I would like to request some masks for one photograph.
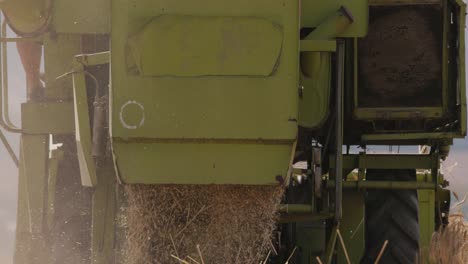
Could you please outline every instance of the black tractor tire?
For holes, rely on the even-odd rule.
[[[368,190],[366,200],[366,251],[361,263],[366,264],[375,262],[385,242],[389,242],[383,254],[379,263],[384,264],[416,264],[419,258],[419,221],[418,198],[416,190]],[[416,170],[373,170],[369,169],[367,172],[367,180],[378,181],[416,181]]]

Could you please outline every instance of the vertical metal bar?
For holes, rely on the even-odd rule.
[[[28,250],[28,263],[51,263],[48,253],[47,239],[49,234],[47,226],[47,215],[48,171],[49,145],[49,135],[22,135],[21,140],[21,156],[22,164],[20,165],[25,177],[25,188],[26,194],[28,215],[30,219],[29,223],[30,225],[27,231],[29,233],[31,246]]]
[[[28,201],[27,186],[27,182],[23,164],[24,164],[24,155],[23,150],[20,150],[19,156],[20,160],[20,164],[18,172],[18,183],[17,216],[16,224],[15,247],[13,261],[14,264],[28,264],[30,255],[29,252],[31,248],[31,232],[30,234],[31,219],[29,211]]]
[[[92,204],[92,263],[99,264],[106,264],[111,262],[114,256],[115,244],[115,232],[116,202],[116,191],[117,185],[115,179],[113,164],[111,160],[107,160],[103,166],[99,170],[100,179],[99,183],[96,187],[94,192]]]
[[[448,9],[448,1],[443,1],[443,33],[442,58],[442,97],[443,113],[447,113],[449,107],[448,102],[449,98],[448,97],[449,84],[448,75],[449,58],[448,47],[449,43],[448,42],[450,13]]]
[[[0,45],[1,49],[0,68],[2,77],[0,80],[0,124],[6,131],[14,133],[21,133],[21,129],[14,127],[11,123],[9,118],[5,121],[5,113],[7,114],[8,116],[8,110],[7,110],[4,114],[4,110],[8,108],[7,98],[8,92],[5,93],[5,85],[8,86],[7,71],[6,43],[3,43]],[[0,21],[2,24],[0,32],[1,36],[6,35],[6,20]]]
[[[0,130],[0,139],[5,147],[10,156],[17,167],[19,166],[19,162],[18,157],[17,157],[3,132],[3,131]],[[3,82],[3,75],[2,71],[3,67],[3,63],[1,63],[3,57],[1,53],[3,52],[3,45],[1,45],[0,48],[0,87]],[[2,93],[2,89],[0,89],[0,108],[4,106],[2,102],[3,98]],[[3,18],[4,17],[0,16],[0,23],[2,23]],[[1,111],[0,114],[3,114],[3,111]]]
[[[19,162],[18,158],[14,152],[6,137],[2,131],[0,129],[0,139],[5,147],[7,151],[12,159],[16,166],[17,167],[19,166]]]
[[[343,178],[342,175],[343,159],[342,155],[343,135],[343,96],[344,74],[344,60],[345,44],[343,40],[337,40],[337,51],[336,55],[337,59],[336,63],[337,67],[336,84],[336,137],[335,176],[336,183],[335,190],[335,220],[338,224],[342,217],[342,182]]]
[[[458,75],[458,85],[460,100],[460,131],[461,135],[465,136],[467,131],[467,108],[466,85],[466,64],[465,60],[466,56],[465,45],[465,34],[466,6],[465,4],[461,4],[459,11],[459,15],[460,17],[458,22],[459,26],[458,37],[459,35],[458,46],[459,44],[458,51],[459,56],[458,61],[459,72]]]
[[[3,78],[3,66],[4,68],[3,61],[3,53],[4,47],[3,42],[0,46],[0,112],[2,120],[3,120]],[[0,25],[3,25],[4,22],[3,17],[3,13],[0,13]],[[3,32],[0,32],[0,37],[3,38]],[[3,31],[3,26],[1,30]]]
[[[92,155],[92,140],[88,107],[88,100],[86,88],[86,82],[84,70],[84,66],[78,62],[74,62],[77,64],[74,67],[75,71],[73,74],[73,87],[75,119],[75,126],[76,132],[75,134],[77,146],[77,152],[82,182],[83,186],[93,187],[97,185],[98,181],[96,171],[95,161]]]
[[[3,93],[4,99],[3,112],[5,123],[9,126],[14,127],[14,126],[10,119],[9,114],[9,94],[8,67],[8,63],[7,42],[2,42],[2,53],[3,51],[2,57],[3,63],[2,61],[3,67],[2,66],[3,74]],[[1,37],[6,39],[7,35],[7,24],[5,19],[2,24],[2,32]]]

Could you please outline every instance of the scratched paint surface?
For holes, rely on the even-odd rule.
[[[0,179],[2,183],[0,187],[0,263],[5,264],[12,264],[15,226],[16,218],[17,170],[11,161],[3,146],[0,146]],[[446,168],[456,164],[447,176],[451,182],[451,188],[458,193],[461,198],[468,194],[468,176],[466,172],[468,171],[468,140],[456,140],[450,158],[445,163]],[[9,45],[9,66],[10,70],[9,81],[11,89],[10,96],[11,107],[10,111],[15,124],[19,124],[20,118],[20,109],[19,104],[25,101],[25,88],[24,75],[22,72],[21,67],[17,53],[13,45]],[[14,149],[18,151],[18,136],[10,134],[6,134],[12,144]],[[466,216],[468,217],[468,205],[465,205],[464,210]]]

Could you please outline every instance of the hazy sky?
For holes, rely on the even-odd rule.
[[[12,263],[11,259],[13,251],[14,236],[16,216],[17,174],[17,170],[7,153],[2,145],[0,145],[0,179],[2,183],[0,186],[0,263],[7,264]],[[452,189],[462,198],[468,194],[468,175],[466,175],[468,170],[468,140],[457,140],[449,158],[444,164],[444,168],[448,168],[446,171],[446,177],[450,180]],[[16,124],[19,124],[20,118],[20,102],[23,102],[25,97],[25,88],[24,77],[17,53],[14,45],[9,45],[9,70],[11,71],[9,76],[11,109],[12,119]],[[12,143],[15,150],[18,150],[18,135],[6,134]],[[466,213],[468,217],[468,210]]]

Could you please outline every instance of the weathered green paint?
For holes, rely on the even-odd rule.
[[[407,141],[426,142],[424,144],[428,144],[430,145],[437,142],[451,142],[448,144],[451,144],[453,138],[458,138],[463,137],[457,133],[446,132],[434,133],[413,133],[375,134],[363,134],[361,137],[363,142],[368,143],[385,142],[388,144],[388,142],[394,142]],[[414,143],[411,145],[416,145],[419,143]],[[382,144],[386,143],[379,143]]]
[[[331,83],[331,76],[332,72],[331,65],[331,54],[327,52],[303,52],[301,55],[301,86],[299,106],[299,125],[303,127],[312,128],[316,128],[320,126],[328,115],[329,110]]]
[[[44,69],[45,71],[46,97],[52,100],[66,100],[68,101],[73,99],[73,87],[71,79],[71,76],[67,76],[57,79],[60,76],[73,70],[73,59],[76,55],[81,53],[81,39],[79,35],[65,34],[61,34],[54,37],[45,37],[43,42],[44,48]]]
[[[116,220],[117,222],[116,215],[118,208],[116,204],[116,194],[117,186],[113,164],[107,161],[103,167],[98,168],[99,182],[96,187],[93,195],[92,208],[92,259],[91,263],[96,264],[109,264],[114,258]]]
[[[313,208],[312,205],[304,204],[282,204],[279,209],[280,212],[287,213],[295,214],[296,213],[311,213],[313,212]]]
[[[354,19],[352,14],[345,6],[341,6],[336,10],[328,15],[325,19],[318,24],[312,32],[305,37],[305,39],[310,40],[321,40],[334,39],[338,37],[349,29],[354,22]]]
[[[31,234],[29,228],[31,224],[31,218],[29,217],[28,196],[27,181],[25,175],[24,167],[19,165],[18,182],[18,186],[17,213],[15,243],[15,249],[14,256],[13,260],[15,264],[19,264],[28,263],[28,259],[30,255],[31,241]],[[20,149],[20,164],[23,165],[24,163],[24,157]]]
[[[90,77],[94,82],[94,89],[99,89],[98,80],[86,70],[86,66],[100,65],[109,63],[109,53],[107,52],[93,54],[81,55],[75,57],[74,67],[72,72],[73,78],[74,107],[75,119],[75,134],[77,145],[77,152],[82,182],[83,186],[96,186],[98,183],[98,179],[96,170],[95,161],[92,155],[92,136],[87,89],[85,77]]]
[[[318,130],[328,114],[332,75],[332,54],[337,48],[335,38],[348,38],[347,45],[355,38],[364,36],[368,29],[368,4],[401,4],[402,1],[335,0],[318,2],[310,0],[292,1],[243,0],[234,2],[209,0],[181,3],[177,1],[123,0],[75,1],[54,1],[52,32],[35,40],[44,40],[45,60],[46,102],[23,104],[23,133],[20,166],[16,263],[33,263],[48,253],[39,236],[31,234],[30,227],[37,233],[44,224],[50,224],[52,210],[57,152],[52,152],[52,159],[48,162],[48,134],[66,134],[74,132],[75,125],[83,183],[96,187],[93,202],[93,263],[108,263],[114,250],[115,185],[112,167],[94,169],[94,160],[91,154],[91,131],[84,69],[88,66],[108,63],[111,56],[112,86],[110,90],[112,147],[118,173],[123,183],[170,184],[246,184],[257,185],[278,184],[277,176],[287,177],[294,148],[298,124]],[[466,135],[466,109],[464,49],[465,4],[460,0],[447,0],[459,6],[459,77],[457,83],[457,101],[453,109],[446,108],[449,99],[444,92],[444,106],[433,108],[356,108],[356,114],[361,120],[424,118],[437,119],[448,114],[458,117],[460,126],[449,132],[362,134],[359,143],[390,144],[452,144],[452,139]],[[343,218],[340,229],[353,262],[358,262],[364,246],[364,209],[363,194],[351,188],[419,189],[421,242],[424,255],[434,226],[435,178],[429,176],[416,182],[392,182],[344,181]],[[295,214],[282,215],[281,223],[294,223],[296,242],[303,253],[299,259],[300,264],[315,263],[315,257],[321,255],[324,262],[329,263],[338,250],[338,263],[345,263],[340,246],[336,241],[337,227],[327,234],[324,222],[336,216],[328,212],[333,205],[325,203],[323,212],[315,212],[311,205],[291,206]],[[343,157],[345,169],[359,168],[362,181],[365,168],[397,169],[431,169],[437,177],[439,157],[427,156],[360,155]],[[112,33],[112,52],[80,56],[72,64],[72,58],[81,53],[81,37],[85,34],[103,34]],[[299,41],[299,27],[317,28],[313,34]],[[433,0],[406,0],[404,4],[427,4]],[[342,6],[348,9],[353,19],[337,12]],[[351,72],[358,62],[348,59],[346,67]],[[31,26],[25,12],[19,16],[27,26]],[[352,105],[355,99],[350,92],[346,104]],[[63,74],[73,72],[74,90],[70,77]],[[172,30],[161,28],[161,24],[173,26]],[[71,109],[69,102],[73,97],[75,108]],[[299,62],[300,52],[308,54]],[[334,187],[334,181],[328,181],[328,187]],[[445,91],[455,87],[445,84]],[[300,100],[301,84],[305,89]],[[10,43],[19,39],[1,40]],[[444,75],[444,83],[451,81]],[[49,182],[42,182],[49,175]]]
[[[111,68],[112,72],[111,123],[111,133],[113,140],[113,150],[121,179],[127,183],[204,183],[273,184],[277,175],[286,176],[293,145],[297,131],[297,95],[299,84],[298,58],[299,50],[299,7],[297,1],[277,1],[257,0],[255,6],[248,0],[231,2],[210,0],[199,2],[186,1],[183,5],[173,1],[129,1],[115,0],[112,5],[112,26],[115,30],[112,35]],[[175,69],[184,55],[170,48],[164,58],[172,57],[175,61],[154,61],[149,65],[168,64],[169,68],[150,69],[149,73],[163,76],[152,77],[130,74],[127,68],[126,51],[128,47],[125,41],[146,28],[156,17],[165,18],[170,27],[178,28],[178,32],[171,32],[170,38],[178,36],[180,42],[171,45],[187,44],[187,50],[201,50],[208,63],[199,65],[200,69],[195,69],[191,66],[183,69]],[[238,36],[245,39],[239,40],[240,55],[249,50],[241,43],[251,43],[259,38],[253,34],[258,29],[241,26],[250,23],[263,27],[267,32],[261,34],[271,42],[266,50],[270,52],[258,58],[241,57],[243,61],[269,59],[267,69],[257,63],[232,66],[232,62],[226,61],[230,69],[213,69],[217,62],[224,59],[223,53],[211,54],[212,50],[233,50],[232,42],[218,43],[219,36]],[[200,42],[195,36],[176,26],[177,21],[194,21],[193,31],[205,34],[200,27],[211,20],[214,24],[207,29],[215,41]],[[145,48],[139,57],[158,58],[158,51]],[[270,69],[271,60],[276,61],[278,41],[282,42],[279,59],[274,70]],[[167,14],[187,14],[171,20]],[[269,141],[272,146],[254,143],[258,140]],[[224,28],[218,21],[230,21]],[[159,36],[166,34],[155,26]],[[205,144],[206,139],[215,144]],[[121,138],[125,143],[115,142]],[[243,141],[251,142],[244,146]]]
[[[75,135],[77,144],[77,152],[79,163],[82,182],[83,186],[95,186],[98,182],[94,160],[91,154],[92,144],[92,140],[90,124],[90,117],[88,107],[88,100],[84,68],[83,64],[77,63],[74,68],[73,79],[74,106],[75,120],[75,127],[76,131]]]
[[[418,190],[419,210],[419,215],[420,237],[420,246],[422,262],[420,263],[428,263],[428,259],[432,235],[435,230],[435,190]]]
[[[113,151],[119,154],[116,159],[124,159],[125,163],[117,160],[119,176],[122,181],[126,183],[165,184],[232,184],[265,185],[278,184],[276,176],[286,175],[289,165],[289,160],[291,156],[291,148],[288,144],[280,145],[272,144],[268,145],[246,144],[212,144],[189,143],[183,144],[163,143],[137,143],[113,142]],[[187,168],[191,168],[188,174]],[[151,170],[147,168],[158,168]]]
[[[54,224],[55,208],[56,201],[57,181],[58,168],[59,164],[63,159],[64,155],[64,151],[58,147],[57,149],[51,150],[51,156],[48,163],[48,178],[47,183],[48,185],[47,207],[48,211],[47,212],[47,224],[48,228],[52,228]]]
[[[89,66],[93,66],[100,65],[109,64],[110,60],[110,52],[99,52],[101,53],[85,54],[79,55],[75,57],[75,61],[80,64],[86,67]]]
[[[352,1],[342,0],[335,0],[323,1],[318,4],[315,0],[301,0],[301,26],[307,28],[315,28],[320,24],[328,17],[337,11],[340,7],[346,7],[352,15],[354,19],[353,24],[346,31],[338,32],[338,37],[361,37],[367,35],[368,25],[368,0],[356,0]],[[336,33],[335,29],[332,33]]]
[[[136,67],[137,74],[147,77],[169,76],[174,77],[232,76],[260,76],[267,77],[273,75],[280,57],[283,40],[283,30],[282,26],[266,19],[251,17],[218,17],[175,15],[164,14],[154,18],[151,22],[147,24],[135,35],[129,38],[127,54],[127,66],[129,70]],[[211,47],[206,47],[209,42]]]
[[[351,263],[359,263],[363,255],[364,257],[365,243],[365,195],[362,191],[348,190],[344,190],[343,195],[343,219],[340,226],[340,234],[342,235]],[[347,263],[341,244],[337,246],[338,250],[338,263]]]
[[[60,34],[105,34],[110,33],[110,10],[111,0],[82,0],[78,1],[70,0],[61,0],[59,1],[54,1],[53,23],[52,21],[54,31]]]
[[[334,52],[336,51],[336,47],[337,45],[335,40],[309,40],[305,39],[300,41],[300,51],[303,52]]]
[[[48,230],[47,226],[48,190],[48,172],[47,168],[48,162],[49,152],[48,148],[49,144],[48,135],[21,135],[20,158],[20,173],[18,201],[18,210],[17,243],[15,255],[15,263],[49,263],[48,257],[47,236]]]
[[[29,102],[22,104],[21,108],[22,112],[22,129],[23,133],[32,134],[72,134],[75,132],[74,113],[73,102],[57,102],[41,103]]]
[[[332,73],[331,63],[332,65],[331,52],[302,52],[300,59],[301,71],[301,80],[299,108],[299,125],[308,128],[317,128],[321,126],[328,115],[329,110]],[[301,50],[303,41],[318,41],[323,44],[324,40],[332,40],[349,30],[354,22],[352,15],[345,7],[341,7],[331,13],[322,21],[316,27],[316,28],[301,41]]]

